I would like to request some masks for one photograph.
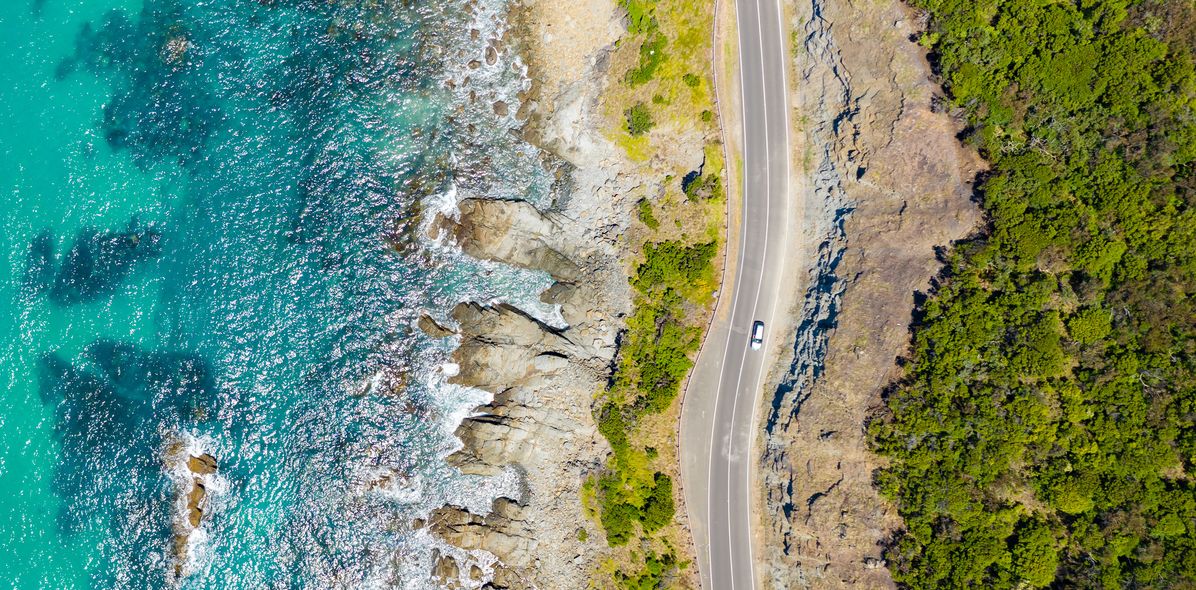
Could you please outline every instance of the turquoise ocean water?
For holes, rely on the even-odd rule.
[[[546,198],[548,181],[532,151],[512,137],[508,123],[446,90],[445,78],[464,75],[468,56],[482,52],[468,30],[490,27],[502,5],[482,2],[478,14],[458,0],[9,0],[0,9],[0,339],[0,588],[161,588],[170,586],[177,485],[163,452],[175,442],[215,455],[220,467],[210,491],[211,509],[193,543],[186,588],[425,588],[432,540],[407,525],[412,518],[447,502],[483,507],[507,482],[480,482],[453,472],[441,458],[454,448],[453,422],[484,396],[443,383],[451,342],[434,342],[411,328],[422,310],[442,315],[458,300],[509,299],[535,309],[534,296],[547,280],[536,274],[471,261],[419,238],[419,226],[456,195]],[[483,95],[510,98],[519,76],[508,58],[471,75]]]

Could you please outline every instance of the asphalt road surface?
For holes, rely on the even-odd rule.
[[[765,362],[770,352],[774,329],[784,333],[787,328],[776,324],[785,316],[776,314],[785,257],[797,254],[786,251],[790,245],[789,140],[787,113],[784,29],[777,0],[735,0],[738,30],[744,160],[743,210],[730,218],[740,222],[737,262],[729,267],[716,318],[696,366],[683,408],[681,453],[687,500],[704,588],[711,590],[752,590],[758,581],[752,543],[754,485],[752,475],[759,454],[752,448],[757,438],[757,416]],[[751,326],[756,319],[765,322],[765,345],[758,351],[749,348]]]

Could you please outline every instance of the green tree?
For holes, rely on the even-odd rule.
[[[1015,575],[1033,587],[1047,587],[1054,581],[1059,564],[1058,553],[1054,538],[1048,526],[1038,521],[1032,521],[1020,526],[1016,534],[1016,541],[1012,551],[1012,568]]]
[[[1103,341],[1112,333],[1111,316],[1107,311],[1097,308],[1086,308],[1078,312],[1069,319],[1067,323],[1068,330],[1072,339],[1083,344],[1093,344]]]

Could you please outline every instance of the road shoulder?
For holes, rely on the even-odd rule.
[[[723,270],[716,304],[693,369],[683,389],[682,406],[678,424],[678,446],[684,503],[688,515],[698,569],[702,577],[702,587],[709,588],[708,540],[705,489],[709,482],[708,458],[710,451],[711,413],[712,403],[707,399],[713,390],[694,384],[717,383],[719,376],[718,365],[702,361],[707,356],[722,357],[726,342],[732,307],[731,296],[737,271],[737,254],[741,245],[743,167],[742,152],[742,117],[738,68],[738,46],[734,0],[717,0],[712,61],[715,74],[716,103],[718,110],[729,180],[727,184],[725,244],[723,251]]]
[[[915,291],[924,290],[938,266],[934,249],[966,234],[977,220],[967,184],[976,170],[976,156],[960,151],[950,117],[932,110],[933,87],[922,51],[910,41],[912,16],[895,0],[855,4],[842,0],[815,0],[811,5],[791,2],[788,22],[801,46],[793,49],[794,124],[801,162],[794,184],[803,221],[803,250],[798,303],[794,308],[786,358],[775,367],[762,408],[765,428],[759,490],[765,588],[887,588],[893,585],[881,558],[881,543],[898,523],[894,512],[872,487],[872,473],[878,463],[865,444],[865,422],[882,389],[896,373],[895,359],[906,347]]]

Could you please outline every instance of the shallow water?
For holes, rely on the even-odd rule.
[[[479,507],[508,481],[484,485],[447,467],[441,458],[456,446],[452,422],[485,396],[445,384],[442,370],[452,343],[432,341],[412,328],[421,310],[443,315],[457,300],[511,299],[549,316],[533,302],[545,276],[464,259],[451,248],[421,243],[419,225],[459,194],[547,199],[549,181],[533,150],[515,140],[487,108],[469,108],[442,83],[476,50],[467,30],[486,27],[502,5],[482,2],[481,16],[467,12],[463,0],[429,2],[288,0],[13,0],[0,10],[0,257],[7,271],[0,283],[0,376],[0,584],[17,588],[160,588],[169,584],[176,487],[162,454],[175,440],[216,456],[220,469],[184,588],[425,587],[431,539],[406,523],[445,501]],[[519,77],[510,59],[472,74],[483,95],[512,99]]]

